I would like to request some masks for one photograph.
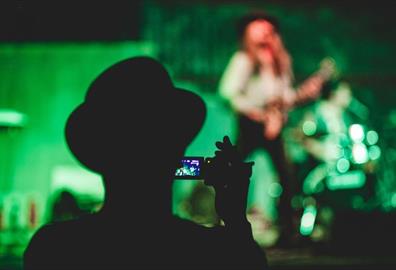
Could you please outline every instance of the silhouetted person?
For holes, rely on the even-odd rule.
[[[25,253],[24,261],[25,269],[96,269],[100,268],[111,269],[231,269],[266,269],[265,254],[253,239],[250,225],[246,218],[246,201],[251,165],[242,161],[227,137],[216,144],[219,149],[213,159],[205,181],[216,188],[216,208],[225,225],[211,228],[204,227],[172,215],[171,190],[174,175],[186,148],[202,127],[206,114],[206,108],[202,99],[191,92],[175,88],[167,72],[162,65],[155,60],[147,57],[136,57],[119,62],[109,68],[96,78],[89,88],[84,102],[72,112],[66,125],[66,140],[73,154],[82,164],[103,176],[106,192],[104,206],[99,212],[75,220],[44,225],[33,237]]]

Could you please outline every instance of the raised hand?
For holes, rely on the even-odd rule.
[[[235,146],[231,144],[229,137],[225,136],[222,141],[216,142],[216,146],[219,150],[216,151],[214,157],[208,159],[208,166],[206,174],[205,184],[213,186],[216,192],[215,204],[218,215],[224,222],[226,226],[237,226],[245,224],[247,223],[246,214],[247,198],[250,178],[252,171],[252,167],[253,163],[247,163],[243,161]]]

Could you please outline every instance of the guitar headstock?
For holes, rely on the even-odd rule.
[[[324,80],[328,80],[332,77],[336,77],[337,76],[339,72],[337,69],[335,60],[331,57],[325,57],[325,58],[321,60],[317,74],[323,78]]]

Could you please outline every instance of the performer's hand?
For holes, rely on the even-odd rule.
[[[216,210],[219,216],[224,222],[226,226],[236,227],[243,226],[247,223],[246,212],[248,191],[250,178],[252,171],[252,167],[253,163],[245,163],[240,155],[237,151],[235,146],[232,145],[228,136],[224,136],[223,141],[216,142],[216,145],[219,150],[215,152],[215,157],[209,159],[210,163],[207,170],[206,175],[205,184],[213,186],[216,193],[215,204]]]
[[[264,119],[265,123],[263,131],[263,135],[266,139],[270,140],[274,140],[277,136],[278,137],[282,130],[284,122],[285,121],[284,116],[281,111],[278,110],[274,108],[275,109],[269,110],[267,111],[266,116]]]
[[[318,97],[320,93],[322,85],[323,85],[324,81],[322,77],[318,76],[313,76],[305,81],[304,84],[300,87],[299,94],[299,98],[302,102],[302,100],[314,99]]]
[[[258,109],[253,109],[255,110],[250,110],[246,115],[249,119],[255,122],[263,123],[265,119],[263,118],[265,117],[263,111],[264,110]]]

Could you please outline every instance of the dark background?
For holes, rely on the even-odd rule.
[[[393,1],[253,1],[56,1],[19,1],[2,1],[0,9],[0,41],[5,43],[14,42],[110,42],[130,40],[150,40],[159,44],[159,57],[170,64],[178,77],[198,81],[203,91],[215,91],[218,78],[230,54],[235,48],[235,19],[248,10],[257,8],[266,10],[279,17],[282,33],[293,58],[297,82],[302,80],[317,68],[317,63],[325,56],[329,55],[335,57],[344,76],[351,80],[361,99],[374,109],[377,115],[385,116],[393,106],[396,68],[394,64],[396,36]]]

